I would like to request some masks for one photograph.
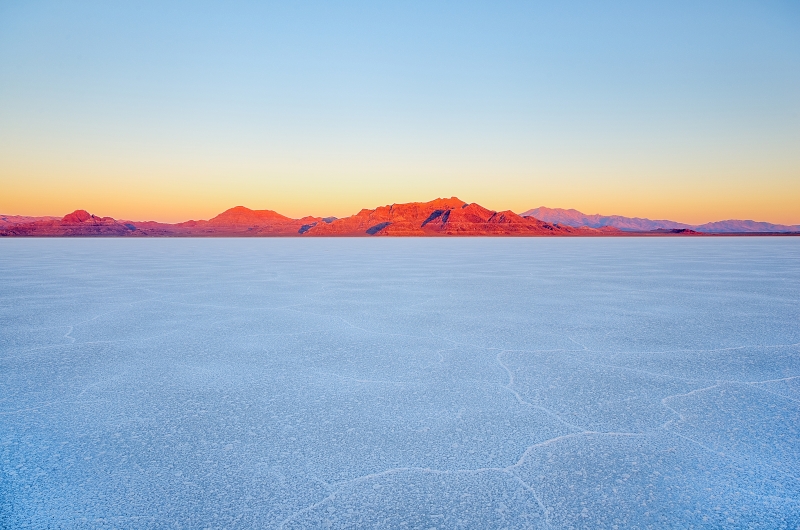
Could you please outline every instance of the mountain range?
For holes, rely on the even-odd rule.
[[[703,233],[765,233],[800,232],[800,225],[785,225],[747,220],[729,220],[713,222],[697,225],[691,225],[668,220],[651,220],[646,218],[628,217],[613,215],[606,216],[597,214],[588,215],[573,209],[539,207],[522,213],[521,216],[530,216],[549,223],[562,226],[600,228],[607,227],[613,227],[625,231],[647,232],[657,230],[691,230]]]
[[[520,216],[510,211],[497,212],[453,197],[421,203],[394,204],[371,209],[364,209],[354,215],[343,218],[310,216],[294,219],[270,210],[252,210],[238,205],[208,220],[190,221],[172,224],[149,221],[130,221],[96,216],[84,210],[78,210],[60,218],[25,218],[17,216],[1,216],[0,236],[87,236],[166,237],[253,236],[257,237],[284,236],[412,236],[507,235],[530,236],[572,235],[604,235],[620,231],[614,228],[601,228],[558,226],[529,217]]]
[[[733,220],[694,226],[669,221],[613,216],[586,215],[574,210],[539,208],[519,214],[509,211],[495,211],[452,197],[433,201],[386,205],[372,209],[364,209],[354,215],[343,218],[310,216],[294,219],[270,210],[254,210],[241,206],[234,207],[208,220],[193,220],[174,224],[151,221],[132,221],[96,216],[84,210],[77,210],[61,218],[0,215],[0,237],[39,237],[101,236],[110,237],[249,237],[380,236],[566,236],[703,235],[709,233],[800,232],[800,227]]]

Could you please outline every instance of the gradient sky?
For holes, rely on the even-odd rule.
[[[453,196],[494,209],[521,211],[540,206],[575,208],[584,212],[663,218],[694,223],[733,218],[800,224],[800,3],[794,1],[754,2],[346,2],[219,3],[207,2],[0,2],[0,213],[57,216],[79,208],[124,219],[173,221],[210,217],[233,205],[272,209],[288,215],[349,215],[364,207]]]

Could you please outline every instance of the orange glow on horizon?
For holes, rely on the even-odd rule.
[[[495,189],[485,189],[472,183],[455,183],[451,186],[438,185],[435,189],[402,189],[401,185],[391,189],[340,191],[322,189],[318,191],[285,189],[267,190],[260,189],[202,188],[184,191],[170,185],[125,189],[129,186],[96,186],[76,187],[69,185],[30,188],[19,182],[5,188],[0,201],[0,213],[13,215],[62,216],[77,209],[84,209],[97,215],[136,221],[180,222],[190,220],[208,219],[234,206],[245,206],[252,209],[269,209],[296,219],[308,215],[346,217],[361,210],[394,203],[425,202],[435,198],[456,196],[467,202],[475,202],[494,210],[511,210],[518,213],[541,206],[556,208],[575,209],[585,214],[617,215],[669,220],[691,224],[696,224],[729,219],[746,219],[789,225],[800,224],[799,186],[777,193],[771,190],[730,190],[724,193],[704,193],[702,189],[689,194],[668,187],[643,191],[614,189],[607,186],[561,189],[551,185],[505,193]]]

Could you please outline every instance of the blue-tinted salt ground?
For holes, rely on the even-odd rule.
[[[791,238],[493,239],[324,239],[0,240],[0,528],[797,528],[800,523],[800,238]]]

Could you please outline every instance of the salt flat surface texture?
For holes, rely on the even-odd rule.
[[[800,520],[800,238],[786,238],[382,239],[1,240],[0,250],[0,528],[610,528],[657,527],[798,528]]]

